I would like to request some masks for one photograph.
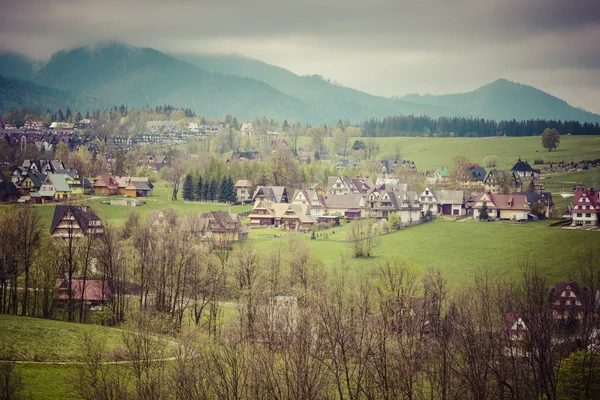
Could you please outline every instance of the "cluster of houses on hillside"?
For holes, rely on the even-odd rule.
[[[510,170],[504,170],[492,169],[488,171],[479,164],[470,163],[463,166],[463,171],[456,177],[461,188],[483,191],[494,192],[499,192],[511,188],[517,191],[521,191],[528,186],[529,183],[538,179],[540,175],[540,170],[532,167],[527,161],[519,159]],[[431,175],[427,177],[427,184],[432,185],[440,184],[443,185],[449,182],[450,178],[450,170],[446,167],[438,167]]]
[[[289,196],[285,187],[269,186],[258,186],[250,198],[249,192],[251,186],[248,181],[237,181],[238,196],[243,196],[244,201],[250,200],[254,205],[253,210],[249,215],[250,227],[262,227],[273,226],[293,230],[308,230],[315,224],[321,222],[339,222],[339,218],[353,219],[370,218],[387,219],[393,214],[397,215],[402,224],[411,224],[442,215],[449,215],[457,217],[471,215],[477,219],[482,209],[486,208],[490,219],[503,219],[517,221],[525,221],[542,217],[551,218],[553,202],[551,194],[546,192],[515,192],[507,195],[488,192],[472,192],[464,190],[438,190],[428,187],[421,193],[407,190],[407,184],[400,183],[398,179],[380,178],[375,183],[369,178],[334,176],[328,178],[327,189],[319,188],[312,190],[300,189]]]
[[[80,198],[85,194],[112,195],[123,195],[131,197],[146,197],[152,195],[153,185],[148,178],[138,177],[100,176],[92,180],[80,177],[76,169],[66,169],[61,160],[25,160],[22,165],[15,168],[8,180],[0,170],[0,202],[27,202],[36,203],[59,202]]]

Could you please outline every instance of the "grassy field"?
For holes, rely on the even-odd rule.
[[[84,204],[92,206],[94,210],[103,220],[119,226],[123,224],[130,213],[135,211],[143,218],[147,216],[152,209],[166,209],[170,208],[174,209],[181,215],[219,210],[229,211],[233,213],[239,213],[251,210],[251,205],[240,206],[215,203],[188,202],[182,200],[174,201],[170,201],[171,189],[164,183],[157,185],[153,192],[153,196],[143,199],[147,204],[137,207],[115,206],[107,204],[102,204],[102,201],[112,199],[119,199],[121,196],[112,196],[108,197],[96,196],[98,198],[76,201],[75,204]],[[36,206],[40,213],[43,225],[50,228],[56,204],[41,204]],[[0,208],[18,207],[16,205],[0,205]]]
[[[597,248],[597,244],[600,239],[600,232],[568,229],[550,228],[547,221],[525,224],[505,223],[501,222],[483,223],[471,220],[458,221],[439,220],[381,236],[381,246],[375,250],[375,257],[368,259],[351,259],[349,245],[342,240],[346,227],[340,227],[325,232],[330,238],[319,237],[315,240],[309,240],[309,234],[304,235],[315,255],[324,265],[328,271],[339,268],[341,256],[345,255],[351,273],[364,278],[377,267],[377,263],[386,257],[398,257],[413,265],[416,271],[423,271],[430,266],[440,268],[450,287],[455,289],[467,282],[479,271],[487,270],[496,276],[506,276],[516,279],[520,278],[520,267],[526,263],[538,266],[550,282],[568,278],[572,269],[576,266],[578,255],[588,250]],[[273,234],[282,232],[274,230],[251,231],[250,237],[258,248],[267,250],[277,241],[285,238],[274,239]]]
[[[8,359],[24,361],[71,361],[77,358],[78,352],[77,345],[78,339],[85,331],[96,331],[106,338],[107,349],[109,353],[122,347],[122,334],[119,330],[97,325],[90,325],[47,320],[35,318],[0,315],[1,334],[0,339],[0,359]]]
[[[395,154],[395,144],[400,142],[402,158],[415,161],[418,169],[424,171],[429,170],[442,166],[451,166],[452,156],[465,155],[471,162],[483,164],[483,159],[488,155],[496,155],[498,158],[497,169],[510,169],[516,162],[519,157],[533,164],[535,159],[542,159],[548,162],[564,161],[569,162],[600,158],[600,136],[561,136],[561,141],[559,147],[550,153],[541,146],[541,137],[536,137],[517,137],[455,138],[419,138],[399,137],[379,138],[375,139],[380,148],[377,158],[393,158]],[[309,144],[309,137],[302,137],[300,143]],[[325,143],[328,147],[332,145],[331,138]],[[366,138],[352,138],[350,143],[357,139],[366,140]]]

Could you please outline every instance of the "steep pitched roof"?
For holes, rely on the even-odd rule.
[[[118,185],[116,181],[111,176],[107,175],[102,175],[97,178],[94,184],[94,187],[106,187],[109,189],[114,190],[118,189]]]
[[[8,196],[16,196],[20,195],[18,190],[12,181],[5,179],[3,174],[2,174],[0,170],[1,177],[0,175],[0,201],[4,201]]]
[[[510,171],[525,172],[531,172],[540,173],[540,171],[541,170],[532,168],[530,164],[526,161],[523,161],[519,158],[517,162]]]
[[[27,173],[27,177],[29,177],[32,181],[35,187],[37,188],[41,187],[42,184],[46,177],[46,175],[42,174],[37,174],[31,171]]]
[[[590,206],[590,209],[586,209],[585,213],[596,213],[600,212],[600,191],[599,191],[592,188],[588,190],[575,190],[574,197],[573,206]]]
[[[467,172],[470,179],[473,180],[483,181],[485,179],[486,175],[486,171],[484,168],[477,164],[472,164],[467,167]]]
[[[59,223],[63,217],[67,212],[71,213],[84,234],[87,234],[89,226],[89,221],[101,221],[100,219],[89,206],[60,205],[55,207],[55,209],[51,226],[50,233],[53,234]]]
[[[254,199],[262,194],[265,198],[274,202],[279,203],[285,200],[287,203],[287,198],[285,198],[285,186],[258,186],[255,191],[252,198]]]

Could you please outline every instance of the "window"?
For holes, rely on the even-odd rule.
[[[586,218],[590,218],[591,217],[591,213],[586,213]]]
[[[577,217],[582,217],[582,213],[577,213]]]

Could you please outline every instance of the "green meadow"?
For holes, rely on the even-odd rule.
[[[450,166],[452,162],[452,157],[461,155],[467,157],[471,162],[483,164],[484,157],[495,154],[498,158],[496,169],[509,169],[515,164],[519,157],[533,165],[534,159],[541,159],[549,163],[579,161],[600,158],[600,136],[566,136],[562,135],[559,147],[551,152],[542,147],[540,136],[526,137],[443,138],[427,137],[395,137],[375,138],[379,148],[378,158],[394,158],[396,151],[396,144],[399,143],[402,158],[414,161],[419,170],[426,171],[442,166]],[[369,138],[351,138],[350,145],[356,140],[365,140]],[[308,138],[304,137],[301,144],[309,144]],[[329,140],[325,145],[329,146],[333,143]]]
[[[429,267],[439,268],[451,287],[455,289],[470,281],[478,273],[488,270],[492,275],[519,279],[522,265],[537,266],[551,282],[568,278],[577,264],[579,255],[596,248],[600,238],[600,232],[571,229],[550,228],[547,221],[522,224],[507,222],[483,223],[469,219],[458,221],[441,219],[380,236],[380,246],[374,252],[374,257],[367,259],[352,259],[348,244],[344,239],[344,231],[348,226],[328,230],[312,241],[309,234],[303,234],[316,257],[328,271],[340,268],[344,256],[349,272],[358,278],[368,276],[385,257],[396,257],[404,260],[414,268],[415,272],[423,272]],[[250,238],[258,248],[268,250],[277,242],[285,239],[286,233],[271,229],[251,231]],[[274,238],[273,234],[282,234],[282,238]]]
[[[62,362],[75,360],[79,354],[77,348],[78,338],[85,332],[97,332],[105,338],[108,352],[115,351],[123,345],[121,330],[95,325],[72,323],[26,317],[18,317],[0,314],[0,325],[2,329],[2,335],[0,335],[0,359],[4,360],[8,359],[13,360],[43,362]]]

